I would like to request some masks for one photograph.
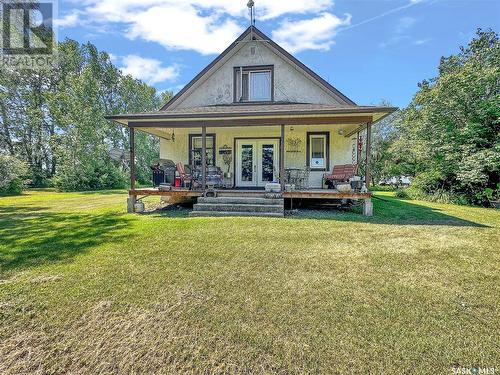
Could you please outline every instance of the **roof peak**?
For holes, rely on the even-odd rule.
[[[269,45],[281,54],[285,58],[302,70],[305,74],[309,76],[333,96],[338,98],[347,105],[356,106],[356,103],[342,93],[303,63],[271,39],[267,35],[254,25],[250,25],[234,42],[211,63],[204,69],[189,83],[161,108],[161,110],[166,110],[172,105],[191,87],[207,73],[221,60],[249,35],[251,35],[252,40],[256,40],[256,36],[261,39],[267,41]]]

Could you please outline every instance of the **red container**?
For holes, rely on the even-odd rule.
[[[181,187],[181,178],[179,177],[175,177],[175,187]]]

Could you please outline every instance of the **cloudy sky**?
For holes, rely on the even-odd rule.
[[[478,27],[500,31],[500,0],[255,0],[258,27],[278,43],[359,104],[376,104],[383,99],[401,107],[409,103],[420,80],[434,76],[440,56],[454,53],[471,39]],[[61,40],[67,37],[83,42],[90,41],[109,53],[114,61],[124,72],[145,81],[161,90],[177,91],[209,63],[249,26],[247,0],[59,0],[58,33]]]

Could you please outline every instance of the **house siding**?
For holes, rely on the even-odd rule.
[[[298,152],[285,152],[285,167],[288,168],[305,168],[306,164],[306,145],[308,132],[330,132],[330,164],[328,170],[331,170],[333,165],[352,163],[352,149],[356,142],[352,139],[356,136],[346,138],[344,135],[339,134],[339,129],[346,129],[344,127],[337,125],[335,126],[296,126],[292,132],[290,125],[286,127],[285,136],[285,151],[288,149],[286,139],[297,138],[302,141]],[[224,163],[222,156],[217,152],[222,146],[226,145],[230,146],[233,151],[233,159],[229,171],[233,172],[234,168],[235,154],[235,139],[240,138],[249,138],[280,137],[280,127],[237,127],[235,128],[207,128],[207,133],[214,133],[216,136],[216,165],[220,167],[224,172],[227,172],[227,168]],[[175,131],[175,141],[161,139],[160,150],[160,157],[163,159],[170,159],[177,162],[189,163],[189,134],[200,134],[200,129],[179,129]],[[309,184],[311,188],[320,188],[323,175],[326,172],[318,171],[311,171]]]
[[[242,44],[241,48],[200,84],[176,103],[172,108],[186,108],[199,106],[231,104],[234,100],[234,68],[241,66],[273,65],[275,74],[274,79],[274,100],[278,102],[291,102],[342,105],[334,97],[315,81],[298,70],[289,62],[276,53],[263,42],[247,42]],[[251,54],[251,47],[255,48],[255,55]]]

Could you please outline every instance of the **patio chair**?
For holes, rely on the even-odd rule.
[[[297,182],[298,188],[303,190],[307,188],[309,185],[310,169],[311,168],[307,167],[304,169],[299,171],[297,179]]]
[[[338,165],[334,166],[331,173],[326,173],[323,177],[323,184],[327,184],[328,188],[333,189],[337,184],[345,182],[349,182],[349,179],[353,177],[357,174],[358,170],[358,164],[347,164],[345,165]]]
[[[187,172],[185,167],[183,163],[180,162],[176,164],[177,171],[181,179],[181,186],[186,187],[186,185],[190,185],[189,186],[190,191],[193,187],[194,183],[194,178],[192,174]]]

